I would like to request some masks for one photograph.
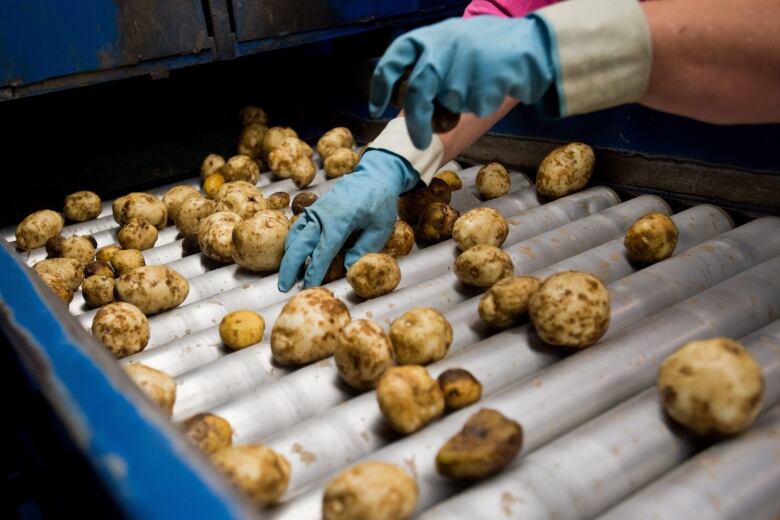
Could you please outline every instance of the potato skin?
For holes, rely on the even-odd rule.
[[[73,293],[65,283],[58,277],[46,272],[41,272],[37,274],[55,295],[68,305],[71,302],[73,297]]]
[[[333,354],[336,348],[338,331],[350,321],[350,315],[347,307],[328,290],[323,288],[304,289],[287,302],[273,325],[270,343],[274,359],[281,364],[304,364],[320,360]]]
[[[340,149],[345,148],[351,149],[355,143],[354,138],[350,130],[345,127],[335,127],[324,134],[318,141],[316,147],[319,154],[323,162],[333,153]]]
[[[44,246],[47,253],[47,258],[58,258],[62,256],[62,245],[65,239],[62,235],[58,234],[53,237],[49,238],[46,242]]]
[[[450,238],[452,235],[453,225],[460,216],[459,212],[448,205],[440,202],[435,202],[426,207],[421,214],[417,227],[421,238],[425,240],[437,242]]]
[[[219,211],[210,215],[202,220],[198,232],[198,242],[200,249],[204,255],[216,261],[226,263],[231,262],[232,234],[235,226],[242,222],[242,218],[238,214],[228,211]]]
[[[511,258],[506,252],[497,247],[489,245],[477,245],[460,254],[454,263],[454,273],[462,284],[485,288],[490,287],[498,281],[513,274],[514,268]]]
[[[171,417],[176,395],[176,381],[170,376],[163,372],[141,364],[132,364],[124,367],[127,374],[146,396],[162,410],[167,416]]]
[[[503,244],[508,235],[509,229],[506,219],[498,211],[491,208],[476,208],[466,212],[456,220],[452,230],[452,235],[460,250],[464,251],[481,244],[499,247]]]
[[[263,157],[262,144],[268,128],[265,124],[256,123],[252,123],[245,126],[241,132],[239,137],[239,141],[237,147],[237,153],[243,155],[256,159]]]
[[[205,194],[208,198],[212,199],[216,198],[219,191],[226,182],[225,177],[218,173],[213,173],[215,174],[210,175],[203,181],[202,185],[202,189]]]
[[[592,148],[585,144],[575,142],[556,148],[545,157],[538,168],[536,179],[536,185],[538,193],[549,198],[556,199],[570,194],[580,190],[586,185],[592,174],[595,163],[595,155]]]
[[[116,281],[115,294],[118,300],[130,303],[137,307],[146,315],[156,314],[176,307],[187,297],[189,290],[189,285],[186,279],[174,270],[166,266],[155,265],[139,267],[123,275]]]
[[[201,165],[201,177],[205,180],[210,176],[216,173],[225,164],[225,160],[222,156],[217,154],[211,153],[205,157]]]
[[[281,210],[290,206],[290,197],[288,193],[284,192],[276,192],[270,196],[266,199],[266,203],[269,209],[276,210]]]
[[[110,264],[114,271],[117,277],[121,276],[137,268],[145,265],[145,260],[141,252],[135,249],[117,250],[111,257]]]
[[[435,309],[427,307],[417,307],[408,311],[392,322],[389,333],[396,361],[400,365],[425,365],[443,359],[446,355],[453,339],[453,333],[451,325],[442,314]]]
[[[386,254],[396,259],[408,255],[411,251],[415,242],[415,236],[413,228],[406,222],[402,220],[396,220],[394,227],[388,240],[380,253]]]
[[[269,128],[263,140],[262,148],[264,156],[267,157],[273,150],[277,148],[284,139],[290,137],[297,138],[298,134],[292,128],[286,127],[279,127],[278,126]]]
[[[370,320],[361,319],[350,322],[338,332],[336,349],[334,355],[337,368],[340,376],[348,385],[358,390],[369,390],[376,387],[379,379],[393,363],[392,345],[388,336],[382,327]]]
[[[411,517],[418,499],[418,489],[415,480],[405,471],[396,465],[382,462],[364,462],[351,467],[337,475],[328,482],[323,497],[322,520],[404,520]]]
[[[450,410],[456,410],[470,405],[476,402],[481,398],[482,390],[482,385],[469,371],[459,368],[452,368],[444,371],[438,376],[437,381],[441,389],[444,396],[446,408]]]
[[[312,149],[308,144],[296,137],[288,137],[281,140],[275,148],[268,154],[269,168],[280,178],[290,178],[295,176],[304,177],[308,175],[310,171],[301,171],[302,166],[298,163],[311,163],[311,169],[315,170],[311,174],[312,179],[316,170],[312,160]]]
[[[608,328],[610,320],[610,299],[609,292],[601,281],[591,274],[571,271],[554,274],[545,280],[538,289],[533,293],[529,302],[528,312],[537,333],[544,342],[553,345],[580,348],[585,348],[592,345],[602,337]]]
[[[268,122],[268,117],[266,113],[262,108],[252,105],[244,106],[239,113],[240,118],[243,126],[247,126],[251,124],[257,124],[266,125]]]
[[[257,183],[260,174],[260,170],[256,162],[248,155],[241,154],[230,157],[218,171],[225,179],[228,182],[241,180],[249,182],[253,185]]]
[[[336,178],[353,172],[359,161],[359,155],[351,148],[340,148],[335,150],[323,160],[323,167],[327,178]]]
[[[99,309],[93,320],[92,327],[92,336],[109,349],[118,359],[139,352],[144,349],[148,342],[150,335],[148,320],[141,310],[131,304],[122,302],[117,302],[106,305]]]
[[[231,257],[240,266],[253,271],[261,272],[278,270],[284,253],[284,244],[291,226],[290,222],[281,212],[274,210],[262,210],[249,219],[242,222],[235,226],[232,233]]]
[[[352,265],[347,272],[347,281],[356,293],[363,298],[369,299],[390,293],[397,287],[401,279],[401,272],[394,258],[388,255],[379,253],[370,253],[365,255]]]
[[[187,236],[198,233],[200,222],[209,215],[216,211],[216,202],[212,200],[201,197],[192,197],[185,200],[179,208],[175,221],[175,225],[182,235]]]
[[[764,387],[764,382],[761,368],[748,351],[737,342],[727,338],[721,337],[689,342],[665,359],[660,368],[658,378],[658,387],[662,403],[668,414],[676,421],[695,433],[701,435],[713,434],[734,435],[747,429],[754,421],[760,410]]]
[[[379,381],[377,388],[377,398],[380,409],[392,428],[403,434],[409,434],[415,432],[442,415],[444,408],[444,398],[438,383],[430,376],[425,368],[417,365],[408,365],[388,369]]]
[[[26,250],[30,250],[42,247],[46,244],[47,240],[59,234],[62,230],[64,223],[63,217],[55,211],[49,210],[40,210],[29,215],[17,226],[16,233],[16,245],[20,248]]]
[[[627,231],[624,240],[624,244],[628,256],[632,261],[645,264],[661,261],[670,257],[673,253],[678,241],[679,235],[678,229],[672,219],[663,213],[650,213],[639,218]]]
[[[438,172],[435,176],[435,178],[438,178],[446,182],[452,191],[457,191],[461,189],[463,185],[462,181],[455,171],[449,170],[445,170]]]
[[[269,505],[275,503],[282,497],[288,486],[290,477],[290,466],[286,458],[266,446],[259,445],[248,445],[234,446],[222,449],[212,455],[211,460],[222,473],[226,475],[233,485],[247,495],[251,500],[260,505]]]
[[[217,203],[215,207],[215,212],[231,212],[236,214],[242,219],[247,219],[251,217],[259,211],[266,209],[267,206],[261,194],[256,189],[254,193],[249,190],[241,189],[229,189],[218,195]],[[203,224],[202,220],[199,229]]]
[[[179,209],[184,200],[190,197],[200,196],[200,192],[192,186],[182,185],[178,185],[171,188],[163,195],[162,200],[167,209],[169,222],[174,222]]]
[[[317,193],[312,192],[303,192],[297,194],[293,199],[291,205],[292,214],[297,215],[302,213],[305,208],[315,203],[318,199]]]
[[[40,275],[42,273],[47,273],[56,277],[62,281],[70,291],[76,291],[84,280],[83,266],[78,260],[71,258],[56,258],[54,259],[48,259],[37,262],[33,267],[34,271]]]
[[[121,250],[121,248],[115,245],[108,245],[110,246],[105,246],[97,250],[96,255],[96,260],[102,262],[109,264],[114,253]]]
[[[97,218],[100,214],[102,210],[102,202],[100,198],[96,193],[89,191],[80,191],[69,194],[65,197],[63,209],[63,213],[68,220],[76,222],[82,222]]]
[[[82,264],[86,264],[92,261],[95,256],[95,249],[92,243],[87,237],[79,236],[71,236],[63,240],[61,246],[61,258],[72,258],[77,260]]]
[[[167,208],[164,202],[148,193],[134,192],[122,197],[117,198],[112,205],[112,209],[115,221],[120,225],[124,225],[132,219],[136,218],[145,220],[154,226],[158,229],[162,229],[166,226],[168,218]]]
[[[506,328],[516,323],[521,316],[527,312],[531,295],[540,287],[541,283],[537,278],[526,276],[503,278],[496,283],[481,297],[478,309],[479,315],[483,322],[498,328]]]
[[[113,279],[115,277],[113,268],[108,263],[96,260],[96,261],[91,262],[84,267],[84,279],[91,277],[89,276],[94,276],[98,275],[107,276]]]
[[[291,173],[291,178],[298,189],[303,189],[309,186],[313,180],[316,174],[316,166],[311,158],[298,159],[292,166]]]
[[[135,249],[141,251],[152,248],[158,239],[158,232],[156,228],[144,220],[140,219],[131,219],[118,231],[117,238],[123,249]]]
[[[115,281],[113,276],[99,275],[88,276],[83,283],[82,290],[84,299],[87,305],[91,307],[100,307],[113,302]]]
[[[210,413],[200,413],[183,422],[180,427],[185,436],[201,451],[206,454],[212,454],[222,449],[232,446],[232,428],[229,422],[223,418]]]
[[[479,171],[476,178],[476,186],[479,192],[485,200],[496,198],[504,195],[508,193],[510,188],[510,177],[505,167],[498,162],[492,162],[482,167]]]
[[[265,322],[262,316],[252,311],[245,310],[231,312],[224,316],[220,323],[219,330],[220,337],[225,345],[234,350],[238,350],[260,342],[263,337],[265,329]]]

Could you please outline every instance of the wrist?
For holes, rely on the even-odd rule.
[[[440,138],[435,133],[430,145],[423,150],[417,149],[412,142],[407,130],[405,120],[402,116],[390,121],[384,129],[373,142],[369,143],[367,150],[376,150],[388,152],[404,162],[417,174],[417,178],[428,184],[433,178],[442,161],[444,153],[443,146]]]
[[[389,150],[368,148],[360,159],[360,166],[362,171],[371,177],[370,183],[382,183],[386,180],[397,189],[399,195],[414,188],[421,180],[420,175],[405,158]]]

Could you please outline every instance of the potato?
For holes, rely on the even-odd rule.
[[[283,364],[303,364],[320,360],[333,354],[336,348],[338,331],[350,321],[350,315],[347,307],[328,290],[323,288],[304,289],[289,300],[274,323],[270,342],[274,360]]]
[[[401,365],[425,365],[439,360],[445,357],[454,337],[451,325],[442,314],[433,308],[425,307],[417,307],[408,311],[393,321],[390,328],[390,336],[396,361]]]
[[[185,200],[190,197],[199,197],[200,195],[199,191],[194,187],[185,185],[178,185],[171,188],[163,195],[162,200],[167,209],[169,222],[174,222],[179,209]]]
[[[468,285],[485,288],[490,287],[501,279],[513,275],[514,267],[510,256],[500,248],[490,245],[477,245],[460,254],[454,263],[454,273],[461,283]]]
[[[340,148],[335,150],[323,160],[323,166],[327,178],[336,178],[353,172],[359,161],[359,155],[351,148]]]
[[[288,193],[284,192],[276,192],[267,198],[266,202],[268,209],[277,210],[281,210],[290,206],[290,197]]]
[[[152,248],[158,239],[158,232],[156,228],[144,220],[138,219],[131,219],[118,231],[117,238],[123,249],[135,249],[141,251]]]
[[[47,259],[37,262],[33,268],[37,274],[46,273],[54,276],[61,280],[71,292],[77,290],[83,281],[83,266],[78,260],[71,258],[57,258],[53,259]]]
[[[481,298],[478,309],[479,315],[483,322],[494,327],[505,328],[513,325],[528,311],[528,304],[531,296],[539,287],[541,283],[537,278],[527,276],[505,278],[495,283]]]
[[[100,198],[96,193],[89,191],[79,191],[65,196],[63,212],[68,220],[76,222],[82,222],[97,218],[100,214],[102,210],[102,202]]]
[[[194,234],[188,236],[183,239],[181,243],[182,249],[182,256],[185,257],[195,254],[201,253],[201,249],[198,240],[198,234]]]
[[[506,417],[498,411],[490,409],[481,409],[467,420],[462,430],[452,437],[437,453],[436,464],[438,473],[451,479],[462,480],[482,479],[497,473],[511,463],[522,447],[523,437],[522,427],[517,422]]]
[[[117,299],[136,305],[144,314],[151,315],[177,307],[187,297],[189,290],[189,285],[186,279],[174,270],[166,266],[154,265],[150,266],[139,267],[121,276],[116,282],[115,291]]]
[[[243,107],[239,113],[243,126],[247,126],[251,124],[257,124],[266,125],[268,122],[268,116],[262,108],[255,106],[250,105]]]
[[[326,273],[323,279],[322,285],[344,278],[346,274],[346,269],[344,264],[345,260],[345,256],[343,252],[339,252],[332,260]]]
[[[538,193],[546,197],[555,199],[565,196],[580,190],[586,185],[593,171],[595,162],[595,156],[592,148],[586,144],[574,142],[555,149],[544,158],[538,169],[536,179],[536,185]]]
[[[114,291],[115,281],[113,276],[99,275],[88,276],[83,283],[82,292],[86,304],[91,307],[100,307],[113,302],[114,298]]]
[[[252,184],[256,184],[259,178],[260,169],[251,156],[239,154],[229,158],[225,164],[219,169],[217,173],[221,174],[227,182],[231,182],[241,180],[246,181]]]
[[[337,368],[340,376],[348,385],[358,390],[369,390],[376,387],[379,379],[393,363],[392,345],[388,336],[382,327],[370,320],[362,319],[353,321],[339,331],[334,355]]]
[[[288,137],[279,142],[275,149],[268,154],[269,168],[280,178],[292,178],[298,187],[310,184],[316,172],[316,168],[312,160],[312,150],[310,146],[296,137]],[[307,178],[309,182],[304,182]]]
[[[689,342],[664,360],[659,370],[658,387],[664,408],[673,419],[699,435],[717,434],[732,435],[746,430],[753,422],[760,411],[764,385],[761,367],[744,347],[731,339],[721,337]]]
[[[406,256],[411,252],[415,242],[415,235],[412,227],[406,222],[402,220],[397,220],[390,236],[380,253],[386,254],[395,258]]]
[[[223,418],[210,413],[200,413],[183,422],[180,427],[185,436],[201,451],[206,454],[212,454],[222,449],[232,446],[232,428],[229,422]]]
[[[150,336],[149,324],[145,315],[135,306],[125,302],[108,303],[96,312],[91,328],[93,337],[108,348],[118,359],[134,354],[143,350],[147,344]]]
[[[170,376],[163,372],[141,364],[132,364],[124,367],[125,371],[131,379],[149,399],[159,407],[166,415],[171,416],[176,397],[176,381]]]
[[[114,253],[121,250],[121,248],[115,245],[108,245],[110,246],[105,246],[97,250],[96,255],[96,260],[102,262],[109,264]]]
[[[234,189],[226,192],[219,198],[215,210],[217,212],[231,212],[237,215],[242,219],[247,219],[251,217],[261,210],[266,209],[267,206],[264,199],[260,193],[252,194],[245,190],[238,190]],[[208,217],[201,221],[200,227],[201,229]]]
[[[456,410],[470,405],[476,402],[481,398],[482,390],[482,385],[469,371],[459,368],[452,368],[444,371],[438,376],[437,381],[441,389],[444,396],[446,408],[450,410]]]
[[[134,192],[115,200],[112,207],[114,218],[118,224],[123,225],[133,219],[141,219],[147,221],[158,229],[162,229],[166,226],[168,217],[167,208],[163,201],[147,193]]]
[[[443,203],[435,202],[426,207],[421,214],[417,227],[419,232],[419,236],[425,240],[438,242],[450,238],[452,235],[453,225],[460,215],[458,211]]]
[[[200,197],[192,197],[185,200],[180,207],[175,220],[175,225],[181,234],[185,236],[196,234],[199,228],[200,222],[209,215],[216,211],[216,202],[212,200]]]
[[[665,260],[671,256],[677,244],[679,235],[678,230],[673,220],[665,214],[659,213],[650,213],[639,218],[627,231],[623,242],[629,258],[634,262],[646,264]]]
[[[248,156],[254,159],[261,158],[263,153],[262,146],[263,140],[268,129],[266,125],[257,123],[253,123],[244,127],[239,137],[239,141],[237,147],[237,153]]]
[[[389,368],[380,379],[376,390],[378,403],[382,413],[393,429],[403,434],[409,434],[415,432],[442,415],[444,408],[444,398],[438,383],[428,373],[424,367],[415,365],[408,365]]]
[[[44,246],[47,253],[47,258],[58,258],[62,256],[62,245],[65,239],[62,235],[59,234],[55,236],[50,238],[46,242]]]
[[[220,168],[225,165],[225,161],[223,157],[217,154],[212,153],[206,156],[201,165],[201,176],[204,180],[212,175],[217,173]]]
[[[476,186],[483,199],[487,200],[499,197],[508,193],[510,188],[510,177],[505,167],[499,163],[493,162],[482,167],[479,171],[476,178]]]
[[[291,225],[287,218],[280,212],[275,210],[262,210],[249,219],[235,226],[232,233],[231,257],[239,266],[254,271],[276,271],[280,266],[284,252],[285,241]]]
[[[435,178],[439,178],[447,183],[451,191],[457,191],[461,189],[463,185],[462,181],[455,171],[449,170],[445,170],[438,172],[435,176]]]
[[[238,350],[260,342],[263,337],[265,329],[265,322],[262,316],[252,311],[245,310],[231,312],[224,316],[220,323],[219,330],[220,338],[225,345],[234,350]]]
[[[200,250],[208,257],[216,261],[227,263],[232,261],[231,253],[232,243],[232,235],[234,227],[238,224],[242,222],[242,217],[235,213],[230,211],[218,211],[203,219],[199,227],[198,236],[198,242]],[[233,194],[240,194],[240,192],[233,192]]]
[[[52,274],[44,272],[37,273],[37,274],[58,298],[67,304],[71,302],[73,297],[73,291],[58,277]]]
[[[399,218],[412,225],[416,225],[419,222],[420,216],[426,207],[435,202],[439,202],[449,204],[451,197],[451,191],[448,184],[441,179],[434,178],[428,186],[424,189],[412,191],[400,197],[398,201],[398,208]]]
[[[135,269],[145,265],[145,261],[144,257],[140,251],[133,249],[126,250],[120,250],[114,253],[111,257],[110,264],[114,271],[116,276],[121,276]]]
[[[337,150],[344,148],[352,148],[355,143],[354,138],[350,130],[345,127],[336,127],[326,132],[318,141],[316,147],[323,161]]]
[[[202,188],[207,197],[212,199],[216,198],[217,194],[222,187],[226,182],[225,177],[218,173],[214,173],[206,178],[203,182]]]
[[[318,199],[317,194],[312,192],[300,192],[293,198],[291,206],[292,212],[295,215],[302,213],[305,208],[315,203]]]
[[[292,165],[291,174],[291,178],[298,189],[303,189],[309,186],[313,180],[316,174],[316,166],[311,158],[301,158]]]
[[[92,261],[95,256],[95,249],[89,238],[81,236],[71,236],[63,240],[61,246],[61,258],[72,258],[77,260],[82,264],[86,264]]]
[[[260,505],[269,505],[275,503],[282,497],[288,486],[290,477],[290,466],[287,459],[266,446],[257,444],[251,445],[234,446],[222,449],[212,455],[211,460],[221,472],[225,474],[234,486],[246,494],[251,500]]]
[[[58,235],[62,230],[64,223],[63,217],[59,214],[51,210],[41,210],[28,215],[18,226],[16,230],[16,245],[20,248],[26,250],[36,249],[45,245],[48,239]]]
[[[239,181],[226,182],[218,191],[214,199],[218,201],[226,196],[229,192],[236,191],[240,191],[252,196],[257,196],[262,197],[262,194],[255,185],[246,181],[239,180]]]
[[[269,128],[264,137],[262,145],[263,154],[266,158],[275,149],[276,149],[283,140],[290,137],[297,138],[298,134],[292,128],[286,127],[277,127],[279,126]]]
[[[377,297],[391,292],[399,285],[401,278],[401,272],[394,258],[388,255],[380,253],[370,253],[363,256],[348,269],[346,277],[348,282],[357,295],[367,299]]]
[[[461,251],[465,251],[477,245],[489,245],[500,247],[507,238],[509,230],[508,224],[504,217],[497,210],[490,208],[476,208],[468,211],[458,218],[453,226],[452,235]]]
[[[411,517],[418,499],[418,489],[415,480],[405,471],[394,464],[382,462],[363,462],[351,467],[337,475],[328,482],[323,495],[322,520],[404,520]]]
[[[610,297],[608,291],[602,282],[591,274],[574,271],[558,273],[547,278],[532,295],[528,307],[529,315],[538,335],[548,344],[578,348],[585,348],[595,343],[607,331],[610,320]]]
[[[107,276],[113,279],[115,277],[113,268],[108,263],[96,260],[86,265],[83,270],[85,279],[91,276]]]

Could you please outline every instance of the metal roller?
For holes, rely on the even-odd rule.
[[[707,442],[688,433],[668,418],[659,400],[658,389],[654,386],[564,436],[517,461],[502,473],[436,506],[420,517],[428,519],[474,518],[478,513],[489,518],[554,518],[568,520],[592,518],[682,462],[699,450]],[[763,397],[762,407],[765,411],[780,402],[780,355],[780,321],[776,321],[742,340],[742,344],[752,352],[762,366],[765,381],[769,382]],[[637,511],[619,518],[657,518],[680,517],[676,515],[641,514]]]
[[[653,211],[669,212],[668,206],[660,198],[645,195],[594,214],[505,249],[513,259],[517,272],[531,272],[593,247],[623,233],[640,216]],[[286,371],[272,365],[269,342],[264,342],[227,356],[211,364],[178,377],[177,398],[174,408],[174,419],[184,418],[258,387],[268,379],[282,376]],[[409,305],[434,305],[442,310],[477,294],[477,289],[463,289],[454,274],[448,273],[437,278],[437,284],[430,281],[419,283],[410,293]],[[394,298],[391,304],[380,307],[373,315],[374,319],[391,319],[403,311]],[[334,294],[352,308],[355,304],[354,295],[348,285],[344,285],[345,292],[334,290]],[[272,323],[281,311],[283,303],[260,311],[268,323]],[[215,344],[219,345],[218,331],[214,331],[217,335]]]

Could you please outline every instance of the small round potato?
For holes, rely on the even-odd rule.
[[[442,415],[445,404],[443,394],[436,380],[432,378],[424,367],[415,365],[408,365],[389,368],[380,379],[376,390],[378,403],[381,411],[393,429],[403,434],[409,434],[415,432]]]
[[[232,445],[232,428],[229,422],[223,418],[210,413],[200,413],[183,422],[180,427],[185,436],[202,452],[209,455]]]
[[[89,191],[79,191],[65,196],[63,212],[68,220],[76,222],[82,222],[97,218],[100,214],[102,210],[102,202],[100,198],[96,193]]]
[[[252,311],[246,310],[239,310],[227,314],[222,320],[219,327],[220,338],[225,345],[234,350],[238,350],[260,342],[263,337],[265,329],[265,322],[262,316]]]
[[[133,219],[141,219],[147,221],[158,229],[162,229],[166,226],[168,218],[167,208],[163,201],[147,193],[134,192],[115,200],[112,207],[114,218],[118,224],[123,225]]]
[[[95,249],[89,238],[82,236],[71,236],[63,240],[61,246],[61,252],[60,256],[63,258],[72,258],[77,260],[82,264],[86,264],[92,261],[95,256]]]
[[[139,267],[121,276],[116,282],[115,293],[118,300],[130,303],[134,305],[147,315],[159,313],[176,307],[186,298],[189,291],[189,285],[186,279],[174,270],[166,266],[155,265]]]
[[[232,235],[235,227],[242,222],[242,218],[238,214],[228,211],[218,211],[203,219],[199,227],[198,236],[198,243],[201,251],[208,257],[216,261],[226,263],[231,262]],[[233,192],[234,195],[241,192]]]
[[[277,148],[284,139],[290,137],[297,138],[298,134],[292,128],[286,127],[277,127],[279,126],[269,128],[264,137],[262,145],[263,154],[266,158],[273,150]]]
[[[281,210],[290,206],[290,197],[288,193],[284,192],[276,192],[268,197],[266,201],[268,209],[277,210]]]
[[[392,292],[398,285],[401,279],[401,272],[394,258],[390,255],[379,253],[370,253],[363,256],[348,269],[346,277],[348,282],[356,294],[366,299],[373,298]]]
[[[610,320],[610,298],[608,290],[600,280],[591,274],[571,271],[554,274],[545,280],[537,290],[532,294],[528,308],[529,315],[537,333],[543,341],[552,345],[583,348],[593,345],[607,331]]]
[[[28,215],[18,226],[16,230],[16,245],[20,248],[26,250],[30,250],[42,247],[46,244],[47,240],[59,234],[62,230],[64,223],[63,217],[57,212],[50,210],[41,210]]]
[[[444,170],[437,173],[434,177],[444,180],[448,185],[452,191],[457,191],[461,189],[463,185],[462,181],[455,171],[449,170]]]
[[[415,242],[415,235],[412,227],[406,222],[402,220],[397,220],[389,238],[382,250],[379,252],[386,254],[395,258],[399,258],[408,255],[411,251]]]
[[[110,246],[105,246],[97,250],[96,255],[96,260],[102,262],[110,264],[113,254],[122,249],[118,246],[114,245],[108,245]]]
[[[47,253],[47,258],[58,258],[62,256],[62,245],[65,239],[62,235],[59,234],[55,236],[48,239],[45,244],[45,249]]]
[[[715,434],[733,435],[746,430],[753,422],[760,411],[764,385],[761,367],[744,347],[731,339],[721,337],[689,342],[664,360],[660,368],[658,379],[658,387],[664,408],[671,417],[695,433],[700,435]]]
[[[114,271],[117,277],[121,276],[139,267],[145,266],[145,259],[142,253],[135,249],[128,249],[126,250],[120,250],[114,253],[111,257],[110,264]]]
[[[186,185],[178,185],[171,188],[163,195],[162,200],[165,204],[168,212],[168,218],[170,222],[174,222],[179,209],[184,201],[185,200],[190,197],[199,197],[200,193],[196,188]]]
[[[416,225],[419,222],[420,216],[426,207],[435,202],[439,202],[449,204],[451,197],[451,191],[449,186],[443,179],[434,178],[425,189],[416,190],[403,195],[398,200],[398,210],[399,218],[412,225]]]
[[[295,215],[302,213],[305,208],[315,203],[318,199],[317,194],[312,192],[300,192],[293,198],[291,206],[292,212]]]
[[[223,157],[217,154],[212,153],[206,156],[201,165],[201,177],[205,180],[210,176],[216,173],[226,163]]]
[[[462,284],[485,288],[490,287],[503,278],[513,275],[514,267],[511,257],[500,248],[490,245],[477,245],[460,254],[454,263],[454,273]]]
[[[270,343],[274,359],[281,364],[303,364],[321,360],[333,354],[336,348],[338,331],[350,321],[350,315],[347,307],[328,290],[323,288],[304,289],[294,296],[286,303],[274,324]]]
[[[513,325],[528,311],[528,305],[531,295],[540,287],[541,283],[538,279],[528,276],[520,276],[501,279],[496,283],[481,297],[478,309],[480,318],[489,325],[500,328],[505,328]]]
[[[570,194],[580,190],[586,185],[592,174],[595,162],[595,156],[592,148],[586,144],[574,142],[555,149],[544,158],[538,169],[536,179],[536,185],[538,193],[546,197],[556,199]]]
[[[394,464],[382,462],[363,462],[351,467],[329,480],[323,495],[322,516],[323,520],[405,520],[411,517],[418,499],[418,489],[415,480],[405,471]]]
[[[226,182],[225,177],[218,173],[215,173],[204,179],[202,188],[204,192],[208,198],[212,199],[216,198],[219,191]]]
[[[76,291],[84,280],[83,266],[80,261],[72,258],[57,258],[53,259],[47,259],[37,262],[33,268],[38,274],[47,273],[59,278],[66,286],[71,291]]]
[[[358,390],[369,390],[376,387],[379,379],[393,363],[392,345],[388,336],[382,327],[370,320],[361,319],[350,322],[338,334],[336,349],[334,355],[337,368],[342,379],[349,385]]]
[[[87,277],[83,283],[82,292],[86,304],[91,307],[100,307],[108,304],[114,302],[114,289],[115,281],[113,276],[97,275]]]
[[[505,167],[499,163],[493,162],[482,167],[479,171],[476,178],[476,187],[483,198],[487,200],[499,197],[508,194],[510,187],[510,177]]]
[[[84,267],[84,276],[85,280],[91,276],[107,276],[113,279],[116,276],[113,269],[108,262],[96,261],[91,262]]]
[[[216,201],[200,197],[192,197],[185,200],[181,205],[175,220],[175,226],[183,236],[187,236],[197,234],[199,227],[201,221],[216,210]]]
[[[215,212],[231,212],[237,215],[242,219],[247,219],[251,217],[261,210],[266,209],[267,206],[262,196],[259,192],[255,194],[249,193],[244,190],[234,190],[226,191],[219,199],[215,208]],[[206,219],[201,222],[201,229]]]
[[[424,208],[417,226],[421,239],[438,242],[448,239],[452,236],[452,232],[454,224],[460,215],[458,211],[443,203],[436,202]]]
[[[251,157],[247,155],[240,154],[229,158],[225,164],[218,171],[225,179],[227,182],[231,182],[241,180],[246,181],[252,184],[256,184],[259,178],[260,172],[258,165]]]
[[[123,249],[135,249],[141,251],[152,248],[158,239],[158,233],[157,228],[144,220],[138,219],[131,219],[118,231],[117,238]]]
[[[281,212],[274,210],[262,210],[249,219],[242,222],[233,228],[231,252],[232,258],[239,266],[253,271],[264,272],[278,270],[284,254],[285,241],[291,226],[289,221]]]
[[[259,124],[266,125],[268,122],[268,117],[266,113],[262,108],[256,106],[248,105],[243,107],[239,113],[240,118],[243,126],[247,126],[251,124]]]
[[[211,456],[211,460],[221,472],[225,474],[234,486],[246,494],[251,500],[260,505],[270,505],[278,501],[286,491],[290,478],[290,465],[286,458],[265,445],[242,445],[225,448],[218,451]]]
[[[175,379],[165,373],[142,364],[132,364],[124,367],[127,374],[145,395],[164,412],[167,416],[171,416],[176,397],[176,383]]]
[[[318,141],[316,147],[323,161],[337,150],[344,148],[351,149],[355,143],[354,138],[350,130],[345,127],[336,127],[326,132]]]
[[[92,327],[92,336],[104,345],[119,359],[136,353],[144,349],[148,342],[150,335],[149,323],[145,315],[136,306],[123,302],[108,304],[99,309],[93,320]]]
[[[44,282],[61,300],[67,304],[71,302],[73,297],[73,293],[67,285],[58,277],[49,273],[44,272],[36,273]]]
[[[439,375],[437,380],[444,396],[446,408],[450,410],[456,410],[470,405],[476,402],[481,398],[482,390],[482,385],[469,371],[459,368],[452,368],[446,370]]]
[[[662,213],[650,213],[639,218],[628,230],[624,239],[624,244],[629,258],[634,262],[646,264],[665,260],[671,256],[677,244],[679,235],[677,227],[671,218]]]
[[[239,142],[237,148],[237,153],[248,156],[254,159],[262,157],[262,146],[263,140],[268,129],[266,125],[258,123],[252,123],[244,127],[239,137]]]
[[[353,172],[359,161],[359,155],[351,148],[340,148],[335,150],[323,160],[323,166],[327,178],[336,178]]]
[[[452,232],[453,238],[461,251],[465,251],[477,245],[483,244],[499,247],[503,244],[508,235],[509,229],[507,221],[497,210],[490,208],[475,208],[465,213],[455,222]]]
[[[451,325],[443,315],[435,309],[427,307],[417,307],[408,311],[392,322],[390,329],[390,336],[396,361],[400,365],[425,365],[443,359],[446,355],[453,339],[453,331]]]

